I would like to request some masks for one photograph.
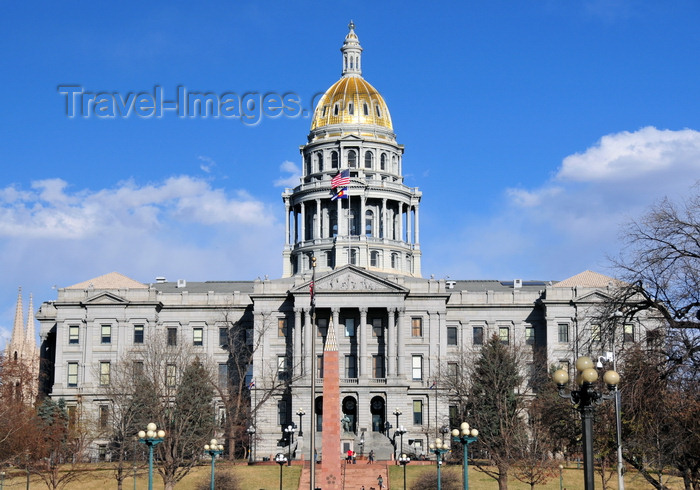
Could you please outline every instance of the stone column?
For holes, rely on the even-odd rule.
[[[395,377],[396,373],[396,329],[395,316],[396,308],[389,308],[387,318],[387,336],[386,340],[387,350],[387,378]]]
[[[397,376],[402,377],[405,373],[404,365],[405,363],[405,343],[404,339],[406,334],[407,326],[405,320],[405,308],[399,308],[398,311],[397,343]]]
[[[341,462],[343,458],[341,451],[341,420],[339,364],[339,354],[333,318],[329,323],[323,357],[324,378],[323,383],[323,423],[321,456],[322,460],[320,481],[316,481],[316,486],[326,489],[338,489],[343,488],[341,469]],[[332,318],[336,317],[335,310]]]
[[[322,238],[322,222],[321,203],[320,199],[316,199],[316,228],[314,231],[314,239],[318,239]]]
[[[290,245],[290,214],[289,216],[290,210],[290,205],[289,198],[285,198],[284,202],[285,206],[285,227],[286,225],[285,232],[285,245]]]
[[[414,240],[413,241],[412,230],[412,225],[411,210],[412,208],[410,204],[407,207],[406,215],[407,235],[407,243],[411,244]]]
[[[403,209],[404,203],[400,202],[398,202],[398,223],[399,227],[397,239],[400,241],[405,241],[403,222]]]
[[[383,239],[387,237],[387,199],[385,198],[383,199],[382,200],[382,208],[381,215],[382,225],[382,229],[381,238]]]
[[[295,375],[302,375],[304,374],[302,346],[302,337],[301,308],[294,308],[294,317],[293,330],[294,334],[293,339],[293,349],[294,355],[293,364],[294,368],[293,370]]]
[[[300,208],[301,214],[300,218],[301,222],[300,231],[301,235],[299,240],[298,240],[300,243],[305,241],[306,239],[306,232],[305,228],[306,224],[305,213],[305,203],[302,201],[300,204]]]
[[[359,309],[360,313],[360,323],[357,330],[358,340],[357,338],[358,346],[358,378],[365,377],[367,373],[366,366],[367,336],[367,319],[368,307],[362,307]]]
[[[415,208],[415,245],[419,245],[420,241],[419,230],[419,203],[416,203]]]
[[[305,376],[313,375],[315,367],[314,364],[315,360],[311,359],[311,350],[312,342],[315,340],[314,335],[315,328],[311,323],[311,317],[309,309],[303,309],[304,321],[304,339],[305,337],[304,346],[305,346],[304,351],[303,365],[304,365],[303,371]]]

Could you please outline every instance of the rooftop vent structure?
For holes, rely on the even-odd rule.
[[[163,283],[167,282],[167,279],[163,276],[159,276],[155,278],[157,284],[158,283]]]
[[[518,288],[522,288],[522,279],[514,279],[513,283],[513,287],[517,289]]]

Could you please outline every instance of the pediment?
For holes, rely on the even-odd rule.
[[[386,279],[353,266],[346,266],[324,276],[317,278],[315,282],[315,290],[317,295],[343,293],[343,294],[354,293],[360,294],[365,293],[404,294],[408,293],[408,289],[395,283],[386,280]],[[292,293],[304,293],[308,294],[310,281],[293,289]]]
[[[82,303],[85,305],[111,305],[128,304],[127,300],[115,294],[108,292],[102,292],[98,294],[89,298]]]
[[[599,303],[604,302],[610,300],[611,296],[608,294],[604,293],[599,290],[596,290],[578,297],[573,300],[574,303]]]
[[[340,140],[345,141],[361,141],[364,139],[359,136],[355,134],[348,134],[341,137]]]

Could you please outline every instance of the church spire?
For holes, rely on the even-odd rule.
[[[360,45],[359,40],[354,30],[356,25],[351,20],[348,26],[349,31],[345,38],[341,51],[343,54],[343,67],[342,76],[362,76],[361,63],[361,54],[363,49]]]
[[[32,357],[36,356],[37,352],[37,347],[35,335],[34,310],[33,307],[33,297],[30,292],[29,302],[29,306],[27,316],[25,336],[24,340],[25,346],[25,350],[26,354]]]
[[[11,338],[6,350],[9,358],[16,359],[22,356],[24,341],[23,305],[22,304],[22,290],[19,286],[14,324]]]

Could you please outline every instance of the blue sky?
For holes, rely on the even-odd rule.
[[[124,3],[100,6],[93,2],[51,3],[16,2],[5,5],[0,25],[3,100],[0,115],[0,265],[0,344],[11,328],[18,286],[38,304],[55,298],[54,286],[63,287],[115,270],[146,283],[161,275],[169,279],[216,280],[280,277],[284,226],[281,192],[299,178],[299,148],[307,139],[311,101],[341,76],[340,48],[351,18],[363,47],[363,76],[386,97],[399,143],[405,144],[405,183],[422,189],[421,230],[424,275],[465,279],[563,279],[586,269],[610,273],[606,256],[618,253],[620,224],[639,215],[662,196],[683,196],[700,177],[700,35],[700,3],[693,1],[491,1],[431,4],[423,2],[211,2],[201,6],[183,2]],[[180,86],[191,92],[296,94],[306,114],[262,118],[254,125],[235,118],[178,117],[173,111],[147,118],[131,113],[128,117],[66,116],[66,98],[57,87],[70,85],[92,93],[116,93],[123,98],[158,87],[172,100]]]

